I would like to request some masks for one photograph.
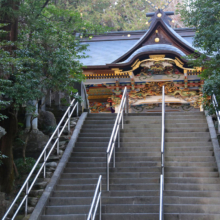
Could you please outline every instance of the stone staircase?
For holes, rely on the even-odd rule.
[[[106,192],[106,151],[108,143],[115,120],[116,114],[89,114],[84,123],[73,152],[61,177],[45,209],[45,213],[41,219],[46,220],[59,220],[63,219],[86,220],[98,178],[101,173],[103,175],[102,212],[102,220],[108,220],[112,219],[117,220],[154,220],[159,218],[159,178],[160,174],[161,114],[154,113],[150,114],[129,114],[125,119],[125,123],[124,130],[121,130],[121,147],[116,149],[116,169],[110,168],[110,192]],[[165,136],[166,140],[165,171],[165,197],[164,202],[165,220],[215,220],[220,219],[220,183],[217,168],[213,154],[212,146],[205,117],[203,113],[166,113],[166,132]]]

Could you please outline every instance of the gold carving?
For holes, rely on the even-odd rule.
[[[161,60],[165,58],[165,55],[149,55],[150,59],[152,59],[156,61],[157,61]]]
[[[132,66],[131,65],[132,69],[133,70],[137,69],[140,65],[141,62],[139,60],[138,58]]]

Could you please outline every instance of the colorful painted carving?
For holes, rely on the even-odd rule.
[[[113,94],[108,98],[107,102],[112,103],[112,107],[119,105],[121,101],[121,97],[122,99],[121,95],[115,96],[117,95]]]
[[[90,102],[90,107],[91,113],[95,113],[106,112],[111,112],[110,106],[109,106],[107,102]]]
[[[139,73],[135,76],[139,77],[140,80],[143,80],[148,78],[152,78],[153,75],[165,75],[174,78],[179,78],[182,73],[180,72],[176,66],[174,61],[170,60],[162,60],[158,61],[147,61],[143,62],[140,66],[141,68],[140,73]]]
[[[148,75],[156,74],[157,75],[164,75],[177,74],[181,74],[181,73],[175,65],[175,62],[171,60],[167,60],[165,61],[146,61],[144,62],[140,65],[142,68],[140,72],[146,73]]]

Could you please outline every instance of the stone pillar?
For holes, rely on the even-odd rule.
[[[60,94],[61,93],[57,92],[55,94],[55,105],[59,106],[60,104]]]
[[[31,102],[36,108],[34,113],[35,115],[35,117],[32,121],[32,129],[36,131],[38,130],[38,116],[37,118],[38,114],[38,103],[36,100]],[[26,115],[26,130],[29,131],[31,127],[31,120],[33,113],[31,113],[27,112]]]
[[[41,100],[41,110],[44,111],[46,110],[46,98],[44,96]]]
[[[51,106],[51,90],[47,92],[45,103],[46,105]]]
[[[38,103],[36,100],[34,101],[33,102],[36,107],[35,112],[35,117],[32,121],[32,126],[33,130],[38,130]]]

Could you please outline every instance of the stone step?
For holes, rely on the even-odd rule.
[[[102,191],[102,196],[140,196],[159,196],[159,191],[157,190],[137,190],[131,190],[127,191],[123,190],[115,190],[117,191],[111,190],[110,192],[104,191]],[[52,196],[55,197],[93,197],[94,193],[94,190],[76,190],[66,191],[54,190]],[[218,196],[214,196],[212,197],[216,197]]]
[[[189,190],[191,191],[185,190],[165,190],[164,192],[164,196],[173,197],[173,196],[178,197],[189,197],[187,198],[196,197],[206,197],[206,198],[210,197],[219,198],[220,196],[220,192],[218,191],[203,191],[195,190],[197,191]],[[102,196],[129,196],[159,196],[159,194],[160,194],[158,190],[128,190],[130,191],[122,190],[111,190],[110,192],[104,191],[102,192]],[[70,190],[72,191],[63,190],[65,191],[55,190],[52,195],[54,197],[93,197],[94,193],[94,190]]]
[[[165,183],[169,183],[192,184],[220,184],[220,180],[218,177],[214,178],[197,178],[189,177],[191,178],[183,177],[176,178],[172,177],[166,177],[165,179]],[[117,184],[136,183],[159,183],[160,181],[158,177],[153,177],[155,178],[134,178],[136,179],[130,178],[111,178],[110,180],[110,184]],[[59,182],[60,185],[65,184],[95,184],[97,183],[97,179],[95,178],[90,178],[88,182],[88,178],[68,179],[61,178]],[[102,184],[106,184],[106,179],[104,178],[102,178]]]
[[[165,142],[199,142],[197,141],[205,142],[209,142],[211,141],[210,137],[177,137],[173,136],[175,137],[165,137]],[[121,140],[121,142],[159,142],[161,138],[162,137],[123,137],[119,140]],[[108,142],[110,138],[111,137],[78,137],[77,140],[77,142]]]
[[[207,123],[200,123],[186,122],[184,123],[178,123],[166,124],[166,128],[185,128],[192,127],[190,128],[206,127],[207,129]],[[125,124],[124,127],[125,129],[136,128],[161,128],[161,123],[159,124]],[[82,128],[89,128],[86,126],[84,127]],[[98,127],[97,125],[96,127]]]
[[[102,199],[102,203],[105,204],[158,204],[159,202],[159,197],[157,196],[144,196],[124,197],[104,197],[103,195]],[[220,204],[220,198],[210,197],[209,198],[205,197],[190,197],[192,198],[186,197],[171,197],[165,196],[164,199],[164,204]],[[49,202],[49,206],[78,205],[90,205],[92,201],[92,198],[84,197],[79,198],[77,197],[52,197]]]
[[[119,147],[121,148],[116,147],[116,151],[117,153],[122,152],[126,153],[127,152],[160,152],[161,148],[161,146],[157,145],[159,146],[149,147]],[[195,152],[204,151],[213,152],[213,148],[209,146],[205,147],[180,147],[176,148],[174,147],[167,147],[166,145],[166,152],[183,152],[181,151],[188,152]],[[78,147],[78,146],[74,148],[73,153],[76,152],[102,152],[106,153],[107,147]]]
[[[201,167],[203,168],[197,167],[165,167],[165,172],[218,172],[217,167]],[[147,167],[141,166],[143,167],[122,167],[110,168],[110,172],[114,173],[121,172],[159,172],[161,168],[162,167]],[[101,173],[105,172],[106,168],[107,167],[97,167],[87,168],[89,167],[81,168],[76,168],[78,167],[70,168],[69,167],[64,169],[64,173]]]
[[[203,126],[205,127],[195,127],[177,128],[167,127],[165,128],[165,132],[208,132],[208,126]],[[129,128],[125,128],[120,130],[122,134],[123,133],[128,133],[126,132],[133,133],[142,133],[157,132],[161,132],[161,126],[159,127],[158,125],[158,128],[141,128],[137,127]],[[112,128],[108,128],[103,129],[99,128],[92,128],[94,129],[88,128],[82,128],[80,134],[89,133],[107,133],[111,134],[112,132]]]
[[[213,148],[211,142],[204,142],[198,141],[196,142],[166,142],[165,147],[173,147],[177,148],[182,147],[198,147],[209,146]],[[149,147],[156,148],[161,147],[161,142],[159,141],[155,142],[125,142],[120,142],[120,146],[121,148],[134,147]],[[107,149],[109,143],[109,139],[108,141],[102,142],[76,142],[75,146],[78,147],[104,147]]]
[[[102,213],[158,213],[159,208],[159,204],[110,204],[106,205],[102,205]],[[219,205],[207,204],[178,204],[166,205],[165,203],[164,208],[164,212],[167,213],[171,213],[169,212],[176,213],[208,213],[219,214],[220,212]],[[91,205],[69,205],[67,206],[47,206],[45,212],[50,215],[63,214],[73,214],[88,213],[90,206]]]
[[[144,220],[148,219],[153,220],[158,220],[158,213],[116,213],[112,214],[108,213],[109,214],[104,213],[103,215],[102,213],[102,220],[110,220],[114,219],[115,220]],[[220,215],[219,214],[199,213],[188,214],[182,213],[165,213],[164,216],[164,220],[218,220],[220,219]],[[42,220],[67,220],[71,219],[78,220],[85,220],[87,219],[87,215],[83,214],[70,214],[68,215],[44,215],[42,216]],[[98,220],[98,216],[97,214],[96,220]]]
[[[158,157],[161,155],[161,152],[157,150],[157,151],[140,152],[134,151],[132,153],[132,149],[130,152],[123,152],[123,150],[119,151],[120,150],[116,149],[116,157],[129,157],[133,156],[137,157],[140,156],[147,157],[151,156]],[[165,154],[166,157],[175,156],[214,156],[214,152],[210,151],[194,151],[196,152],[190,151],[178,151],[180,152],[174,151],[167,151]],[[106,152],[76,152],[74,151],[71,155],[74,159],[75,155],[77,157],[104,157],[106,156]]]
[[[200,118],[199,120],[195,119],[181,119],[183,118],[175,119],[166,119],[165,117],[165,124],[169,124],[184,123],[189,123],[198,124],[206,123],[206,119],[204,118]],[[126,120],[125,119],[124,124],[137,124],[135,125],[144,124],[161,124],[161,118],[155,118],[157,119],[150,118],[148,118],[144,120],[139,119],[135,120],[136,119],[132,120],[132,119]],[[109,119],[111,120],[101,119],[96,120],[90,119],[92,120],[86,120],[84,121],[84,125],[92,124],[93,125],[97,125],[99,124],[104,125],[108,124],[108,125],[112,124],[112,126],[115,122],[115,120]]]
[[[119,172],[115,173],[110,173],[111,178],[143,178],[156,177],[160,176],[160,172],[126,172]],[[166,177],[194,177],[192,178],[199,177],[206,177],[204,178],[213,177],[219,177],[219,174],[216,172],[168,172],[167,174],[166,172]],[[102,172],[104,173],[62,173],[61,178],[68,178],[66,179],[75,178],[98,178],[100,174],[101,176],[102,174],[105,179],[106,173],[107,172]]]
[[[215,162],[177,162],[173,161],[167,162],[166,160],[166,167],[174,167],[178,166],[191,167],[211,167],[215,168],[217,167]],[[136,162],[117,162],[116,167],[137,167],[146,166],[150,167],[155,166],[160,166],[160,161],[157,162],[151,161],[144,162],[146,161],[140,162]],[[106,167],[106,162],[68,162],[66,167]],[[112,167],[112,161],[110,164],[110,167]]]
[[[171,133],[166,133],[165,136],[166,138],[171,137],[207,137],[209,138],[210,136],[209,132],[169,132]],[[121,133],[120,136],[121,138],[128,137],[156,137],[160,139],[161,137],[161,132],[150,132],[138,133],[128,132],[126,133]],[[101,133],[81,133],[80,132],[79,137],[83,138],[84,137],[95,137],[99,138],[100,136],[100,134]],[[102,135],[101,136],[104,137],[110,138],[111,134],[109,133],[102,133]]]
[[[191,184],[187,183],[182,184],[178,183],[169,183],[165,184],[165,190],[176,190],[201,191],[216,191],[220,190],[220,184]],[[159,190],[159,183],[132,183],[126,182],[128,183],[118,184],[111,184],[111,190]],[[67,184],[57,185],[56,189],[59,190],[68,190],[66,191],[73,190],[94,190],[96,186],[96,182],[95,184],[86,183],[88,184]],[[103,190],[106,190],[106,186],[107,185],[103,184]]]
[[[186,162],[206,162],[213,161],[214,159],[214,157],[210,156],[194,156],[190,157],[186,156],[179,156],[171,157],[173,156],[169,156],[165,157],[165,159],[166,162],[171,161],[179,162],[177,161]],[[116,157],[116,163],[124,161],[125,162],[143,161],[143,162],[147,160],[148,161],[160,161],[160,158],[162,157],[154,157],[156,156],[148,157],[143,157],[139,156],[141,157]],[[69,162],[106,162],[106,158],[104,157],[71,157],[69,160]]]
[[[159,182],[158,184],[154,183],[135,183],[131,184],[111,184],[111,190],[159,190]],[[95,190],[96,184],[83,184],[85,185],[79,184],[72,184],[70,185],[58,185],[56,186],[56,190],[68,191],[71,190]],[[104,192],[106,190],[106,186],[105,183],[102,187]],[[191,189],[194,190],[196,189]],[[169,187],[168,188],[169,190]]]

